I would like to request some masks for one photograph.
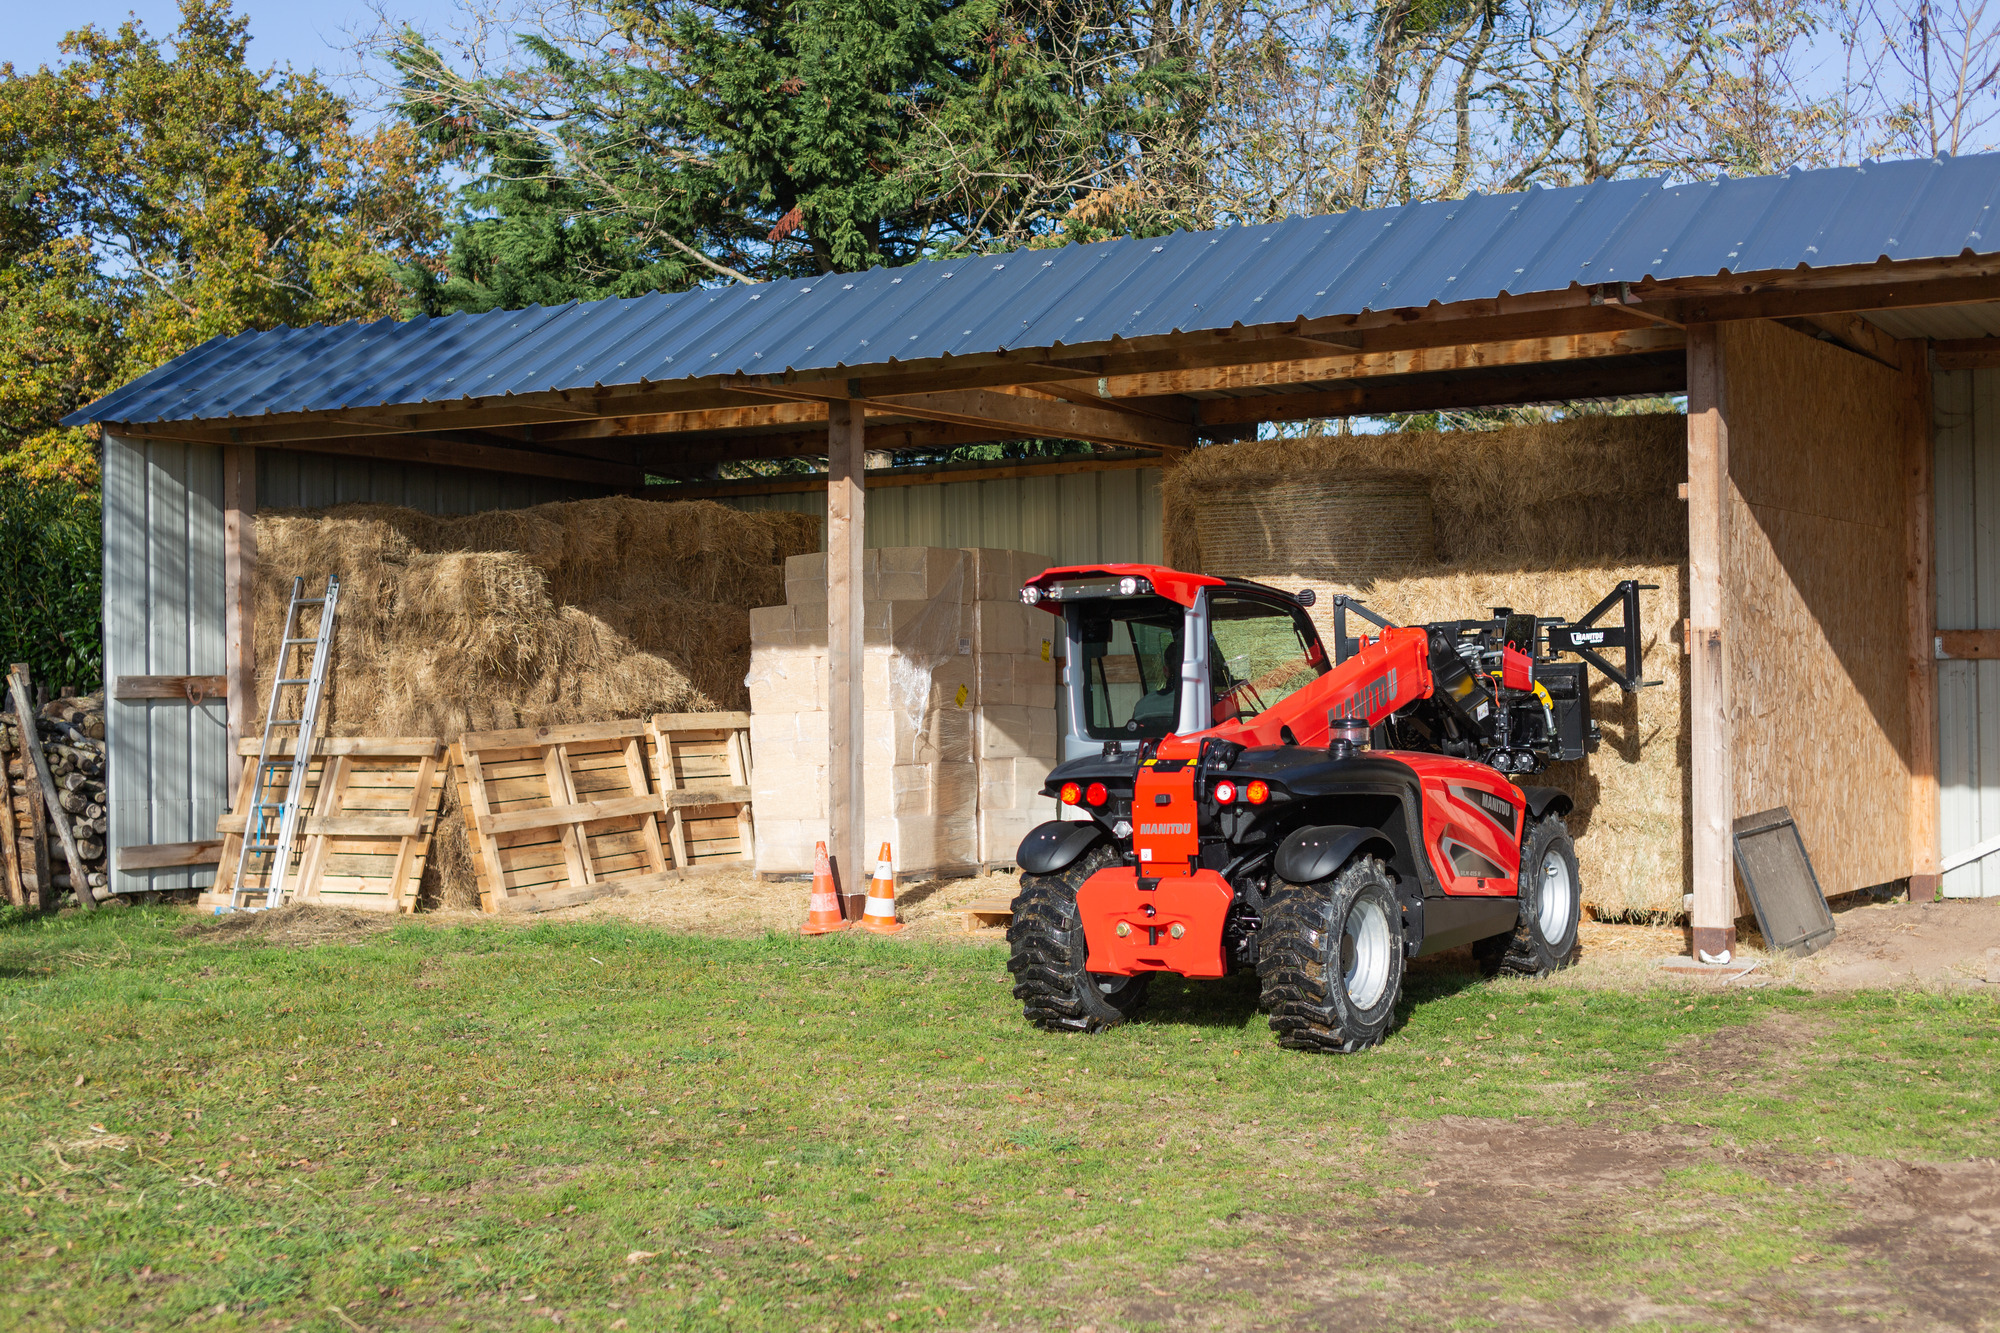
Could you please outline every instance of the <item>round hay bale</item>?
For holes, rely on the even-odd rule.
[[[1259,579],[1312,579],[1352,584],[1403,573],[1438,559],[1429,479],[1411,472],[1372,471],[1335,474],[1317,473],[1291,479],[1209,489],[1194,516],[1199,572]]]

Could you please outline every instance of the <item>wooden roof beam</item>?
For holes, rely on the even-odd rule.
[[[1334,390],[1201,400],[1203,426],[1407,412],[1485,408],[1546,402],[1680,392],[1686,387],[1685,353],[1673,351],[1571,364],[1517,369],[1505,373],[1428,375],[1350,384]]]
[[[616,487],[635,487],[644,483],[644,470],[636,465],[509,448],[421,434],[405,433],[276,441],[231,440],[215,433],[171,427],[161,429],[113,426],[111,432],[135,437],[224,446],[231,445],[375,458],[404,463],[418,463],[572,481]]]
[[[915,468],[870,469],[866,473],[866,489],[955,482],[1000,480],[1163,466],[1163,460],[1154,455],[1113,457],[1077,456],[1046,460],[975,461]],[[643,497],[665,501],[788,493],[821,493],[826,487],[825,473],[647,486],[641,493]]]
[[[798,401],[852,401],[861,403],[868,412],[911,417],[989,430],[1002,435],[1072,439],[1117,446],[1146,448],[1162,452],[1180,452],[1195,446],[1194,431],[1188,423],[1163,421],[1110,406],[987,389],[950,392],[903,394],[888,398],[852,398],[843,386],[761,386],[745,390]]]

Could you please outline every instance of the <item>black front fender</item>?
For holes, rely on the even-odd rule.
[[[1332,876],[1356,851],[1375,843],[1374,849],[1387,860],[1394,860],[1395,850],[1388,838],[1375,828],[1332,825],[1303,827],[1295,830],[1284,839],[1275,855],[1273,868],[1279,878],[1294,884],[1308,884]]]
[[[1016,863],[1023,872],[1042,874],[1053,873],[1070,865],[1098,842],[1109,837],[1095,822],[1050,821],[1037,826],[1024,839],[1017,852]]]
[[[1521,790],[1527,804],[1529,818],[1534,821],[1550,814],[1565,815],[1573,812],[1574,806],[1571,796],[1561,790],[1547,787],[1523,786]]]

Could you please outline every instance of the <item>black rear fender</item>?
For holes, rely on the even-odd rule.
[[[1397,858],[1395,845],[1378,828],[1338,825],[1319,825],[1297,828],[1282,840],[1274,859],[1273,869],[1278,878],[1296,884],[1310,884],[1331,876],[1357,852],[1370,851],[1392,864]]]
[[[1041,874],[1053,873],[1068,867],[1093,846],[1110,836],[1095,822],[1050,821],[1037,826],[1024,839],[1017,852],[1016,863],[1023,872]]]

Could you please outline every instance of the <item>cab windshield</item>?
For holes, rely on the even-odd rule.
[[[1084,733],[1094,739],[1158,739],[1172,734],[1177,724],[1185,609],[1166,598],[1153,596],[1094,600],[1078,604]]]
[[[1210,595],[1212,725],[1257,715],[1269,709],[1328,670],[1304,611],[1232,591],[1219,591]]]

